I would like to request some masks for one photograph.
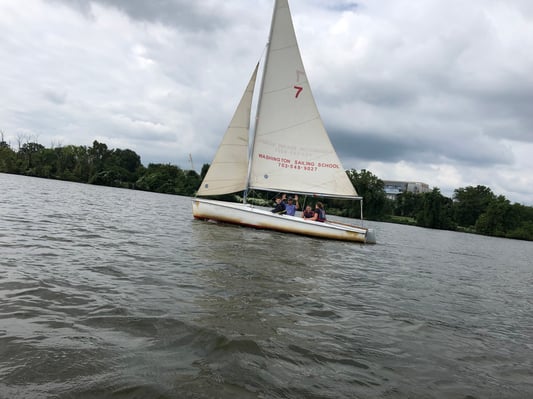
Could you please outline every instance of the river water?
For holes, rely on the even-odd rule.
[[[377,230],[377,246],[329,241],[192,220],[190,198],[0,174],[0,395],[1,399],[67,398],[532,398],[533,390],[533,243],[391,224],[366,222]]]

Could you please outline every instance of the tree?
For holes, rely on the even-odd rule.
[[[98,173],[103,170],[104,164],[108,157],[110,153],[106,144],[104,143],[100,143],[96,140],[93,141],[93,146],[88,149],[89,173],[89,181]]]
[[[45,147],[38,143],[34,142],[27,142],[22,145],[18,152],[19,158],[21,162],[21,171],[26,174],[36,174],[31,170],[35,166],[34,164],[37,160],[38,155]]]
[[[154,164],[150,163],[146,171],[136,182],[136,187],[141,190],[158,192],[161,193],[186,195],[185,193],[184,186],[185,176],[183,170],[176,166],[168,164]]]
[[[89,183],[94,184],[127,188],[134,187],[135,182],[138,180],[142,167],[140,156],[133,151],[128,149],[124,150],[121,149],[109,150],[106,144],[99,142],[95,140],[92,147],[88,149]]]
[[[128,149],[123,150],[119,149],[112,150],[111,157],[113,163],[131,173],[134,174],[141,165],[142,167],[140,156],[133,151]]]
[[[358,173],[354,168],[346,172],[350,180],[356,189],[359,195],[364,198],[363,208],[364,216],[371,219],[375,219],[379,220],[383,218],[385,211],[386,203],[386,196],[384,190],[384,182],[367,170],[363,169]],[[359,204],[357,204],[350,208],[347,216],[352,217],[360,217],[360,208]]]
[[[508,199],[501,195],[492,200],[487,207],[486,210],[478,219],[475,226],[477,232],[487,235],[505,237],[510,232],[518,228],[520,224],[520,215],[519,208],[511,205]]]
[[[205,177],[209,169],[210,165],[210,164],[205,163],[207,164],[203,164],[200,175],[201,180],[203,180]]]
[[[456,221],[460,226],[469,227],[475,225],[480,215],[485,212],[490,202],[494,200],[495,196],[489,187],[479,185],[475,187],[469,186],[465,188],[459,188],[454,191],[454,216]]]
[[[90,178],[90,172],[89,155],[88,150],[86,146],[72,146],[72,154],[74,162],[74,167],[72,170],[72,174],[78,182],[88,182]]]
[[[200,176],[196,171],[192,170],[189,170],[185,172],[185,180],[183,190],[183,194],[181,195],[186,195],[191,196],[195,194],[201,182]]]
[[[395,201],[394,208],[394,215],[415,218],[417,214],[420,210],[422,205],[422,198],[423,198],[420,194],[416,194],[412,192],[407,191],[397,196]]]
[[[2,140],[0,143],[0,172],[9,173],[17,173],[18,171],[17,167],[16,160],[17,155],[3,139],[3,134],[2,136]]]
[[[110,183],[105,183],[105,185],[109,185],[125,187],[133,187],[143,169],[140,158],[140,156],[133,151],[128,149],[124,150],[120,149],[116,149],[109,152],[100,171],[96,174],[101,177],[105,175]]]
[[[533,242],[533,221],[522,221],[519,227],[513,230],[506,235],[509,238],[521,239],[526,240],[532,240]]]
[[[418,213],[416,218],[418,226],[440,229],[447,229],[454,230],[456,227],[453,220],[452,199],[443,196],[438,188],[434,188],[431,192],[421,194],[422,198],[421,209]]]
[[[37,161],[35,163],[35,169],[34,167],[35,176],[43,177],[47,178],[51,178],[55,177],[55,172],[56,160],[57,156],[54,150],[50,148],[44,148],[39,152]]]
[[[56,163],[55,174],[57,179],[80,182],[88,182],[88,178],[87,151],[85,147],[80,147],[72,145],[66,145],[68,146],[54,148],[53,150],[56,155]]]

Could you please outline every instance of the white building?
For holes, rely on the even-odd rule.
[[[430,191],[428,184],[421,182],[395,181],[383,180],[384,184],[384,190],[386,194],[387,198],[394,200],[399,195],[406,192],[411,192],[416,194],[425,193]]]

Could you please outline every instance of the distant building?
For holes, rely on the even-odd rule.
[[[416,194],[425,193],[430,191],[428,184],[420,182],[395,181],[383,180],[384,186],[384,190],[386,194],[387,198],[395,200],[397,196],[403,193],[407,192],[411,192]]]

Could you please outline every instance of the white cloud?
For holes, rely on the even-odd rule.
[[[533,204],[532,164],[533,136],[533,75],[533,5],[529,1],[479,0],[395,0],[329,1],[308,0],[290,2],[306,69],[324,120],[346,168],[367,169],[383,179],[406,179],[426,182],[450,196],[459,187],[482,184],[514,201]],[[37,138],[44,146],[52,143],[89,145],[96,139],[116,148],[129,148],[141,155],[143,162],[171,162],[187,168],[190,152],[197,168],[210,161],[255,63],[263,50],[270,23],[272,0],[201,1],[79,0],[28,0],[23,8],[14,0],[0,2],[0,58],[10,61],[0,63],[0,129],[14,145],[18,134]]]

